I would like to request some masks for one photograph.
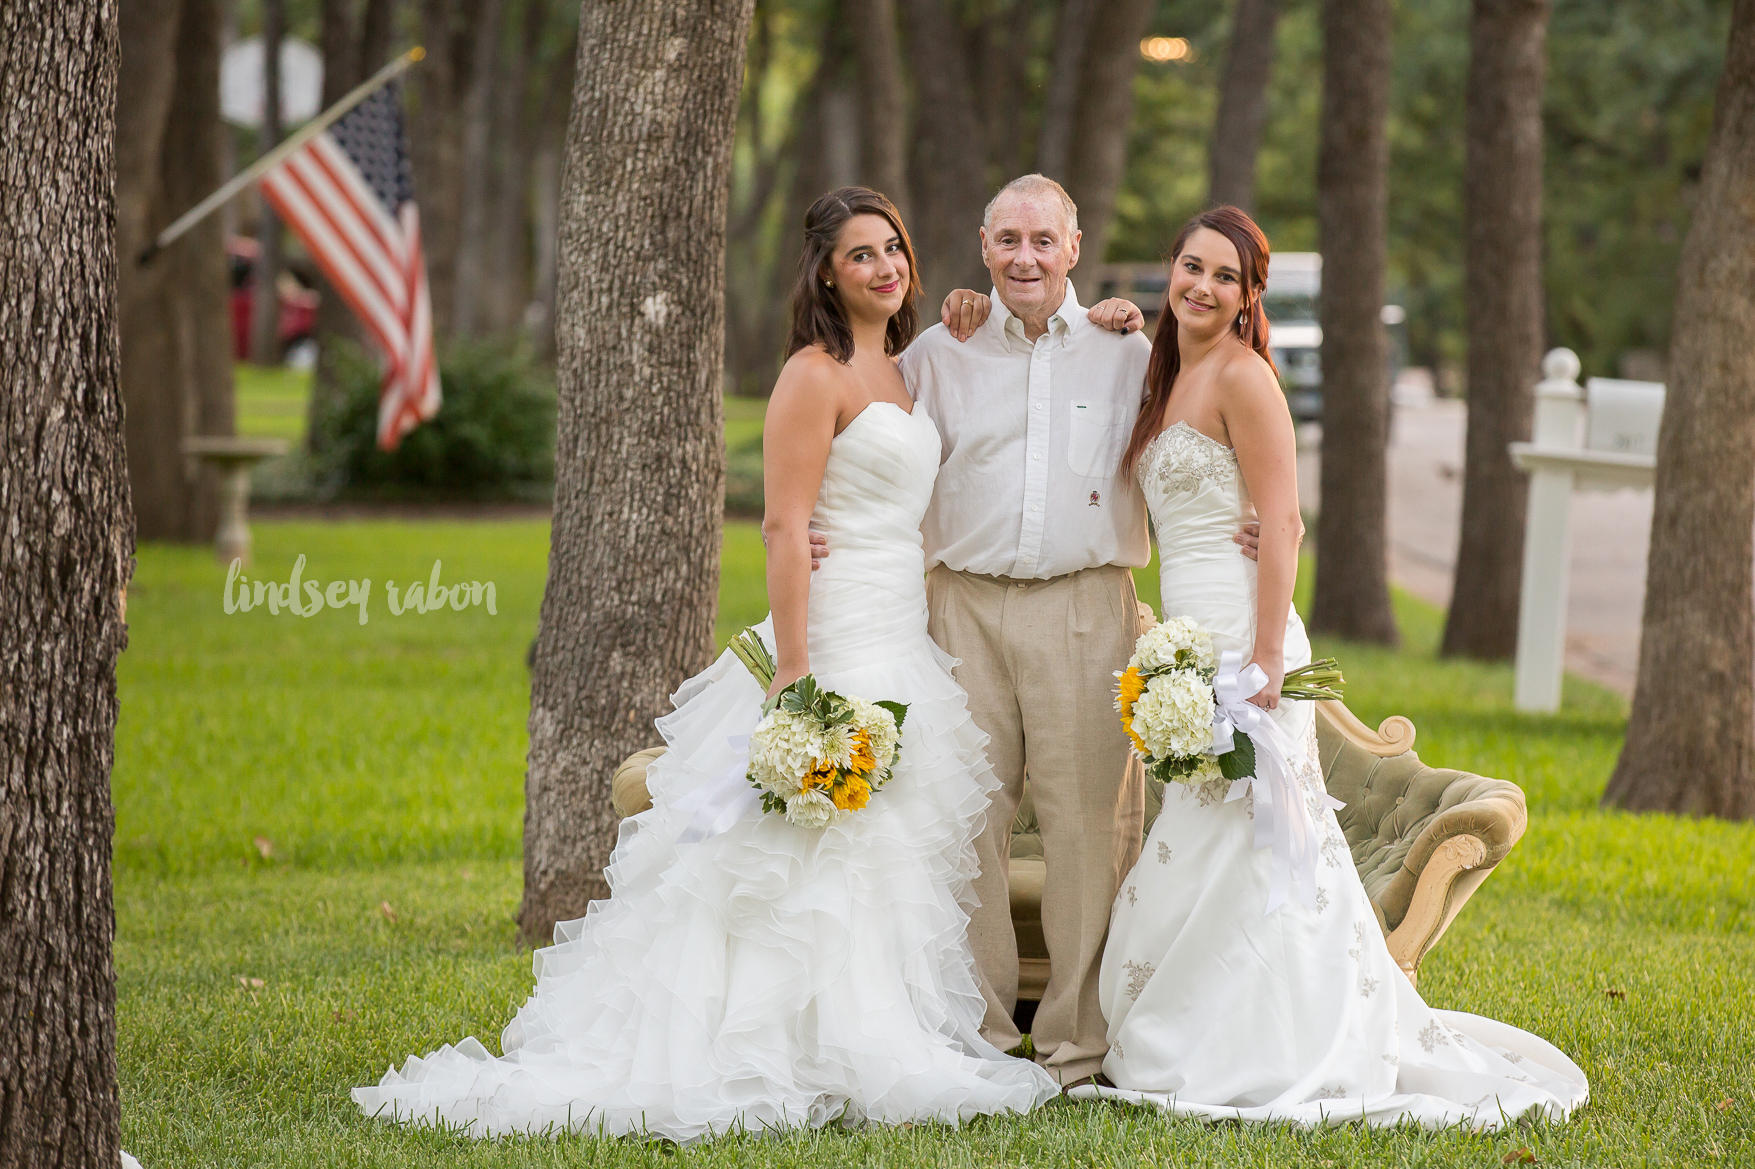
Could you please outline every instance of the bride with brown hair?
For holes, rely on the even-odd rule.
[[[1351,1120],[1492,1128],[1525,1115],[1562,1119],[1589,1096],[1584,1074],[1552,1044],[1504,1023],[1427,1006],[1393,961],[1324,788],[1310,703],[1279,697],[1286,672],[1311,662],[1310,645],[1292,602],[1301,536],[1293,424],[1273,366],[1261,301],[1269,264],[1268,242],[1248,215],[1222,206],[1190,220],[1172,245],[1170,281],[1148,371],[1145,399],[1125,459],[1145,494],[1159,546],[1163,615],[1189,618],[1211,633],[1215,650],[1257,668],[1265,683],[1249,700],[1269,713],[1291,748],[1290,771],[1299,795],[1257,801],[1247,780],[1168,785],[1163,807],[1114,905],[1098,986],[1109,1042],[1103,1081],[1070,1094],[1116,1097],[1197,1116],[1311,1124]],[[1232,534],[1251,519],[1260,521],[1259,564],[1240,553]]]
[[[676,692],[676,710],[657,723],[670,749],[647,772],[653,807],[626,822],[606,874],[613,896],[556,929],[556,944],[535,954],[536,989],[505,1030],[498,1059],[472,1038],[409,1062],[353,1096],[368,1114],[417,1123],[446,1122],[478,1135],[567,1129],[606,1134],[649,1133],[685,1142],[731,1133],[854,1122],[959,1121],[980,1114],[1026,1111],[1057,1095],[1056,1083],[1032,1062],[1011,1058],[980,1038],[984,1007],[966,934],[978,834],[995,780],[947,657],[928,639],[920,524],[937,474],[941,442],[933,421],[913,404],[891,358],[912,340],[919,286],[908,236],[891,201],[865,188],[841,188],[808,209],[786,362],[767,411],[763,447],[771,620],[757,628],[779,666],[771,693],[807,673],[844,695],[909,704],[893,776],[864,809],[821,828],[802,827],[770,813],[702,818],[699,808],[735,806],[765,693],[730,651]],[[811,572],[810,531],[827,533],[835,553]]]

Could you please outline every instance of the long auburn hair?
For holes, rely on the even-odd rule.
[[[842,187],[818,198],[807,210],[804,221],[804,242],[792,296],[792,324],[785,351],[787,359],[801,349],[820,343],[842,365],[851,361],[854,351],[852,331],[838,293],[826,284],[826,272],[839,232],[851,218],[869,213],[885,218],[896,232],[908,267],[907,290],[901,307],[892,315],[886,327],[885,352],[892,357],[912,342],[918,328],[917,302],[922,290],[910,237],[896,207],[886,196],[867,187]]]
[[[1242,341],[1264,359],[1277,375],[1278,371],[1269,348],[1269,324],[1261,307],[1260,293],[1268,278],[1270,243],[1250,216],[1235,206],[1221,205],[1195,216],[1182,227],[1170,248],[1168,263],[1176,263],[1194,233],[1203,227],[1224,235],[1237,250],[1242,266],[1243,299],[1242,324],[1233,321],[1231,328]],[[1142,405],[1123,462],[1130,476],[1138,460],[1157,433],[1180,369],[1178,324],[1171,307],[1168,285],[1148,366]]]

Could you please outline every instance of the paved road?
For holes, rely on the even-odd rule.
[[[1652,502],[1650,489],[1575,493],[1572,510],[1567,669],[1630,695],[1635,680]],[[1466,407],[1461,402],[1431,398],[1415,389],[1399,388],[1388,454],[1391,577],[1397,584],[1439,605],[1449,604],[1459,530]],[[1300,493],[1309,511],[1319,505],[1319,454],[1314,445],[1300,456]]]

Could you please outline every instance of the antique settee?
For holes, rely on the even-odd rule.
[[[1523,791],[1512,782],[1426,766],[1412,749],[1416,730],[1408,719],[1392,715],[1374,732],[1340,702],[1317,703],[1319,752],[1329,792],[1346,805],[1337,816],[1393,957],[1411,981],[1417,979],[1419,967],[1461,908],[1526,830],[1527,816]],[[1011,910],[1021,955],[1020,998],[1038,1000],[1047,981],[1049,963],[1039,918],[1045,867],[1028,786],[1014,825],[1010,863]],[[645,783],[646,768],[665,749],[657,746],[631,756],[616,771],[612,784],[614,809],[624,818],[651,807]],[[1161,793],[1148,783],[1147,827],[1161,804]]]

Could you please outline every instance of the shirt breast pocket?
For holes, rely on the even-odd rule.
[[[1074,400],[1069,403],[1070,424],[1067,454],[1069,467],[1074,474],[1087,478],[1108,479],[1115,475],[1126,440],[1126,424],[1118,421],[1110,403],[1089,400]]]

